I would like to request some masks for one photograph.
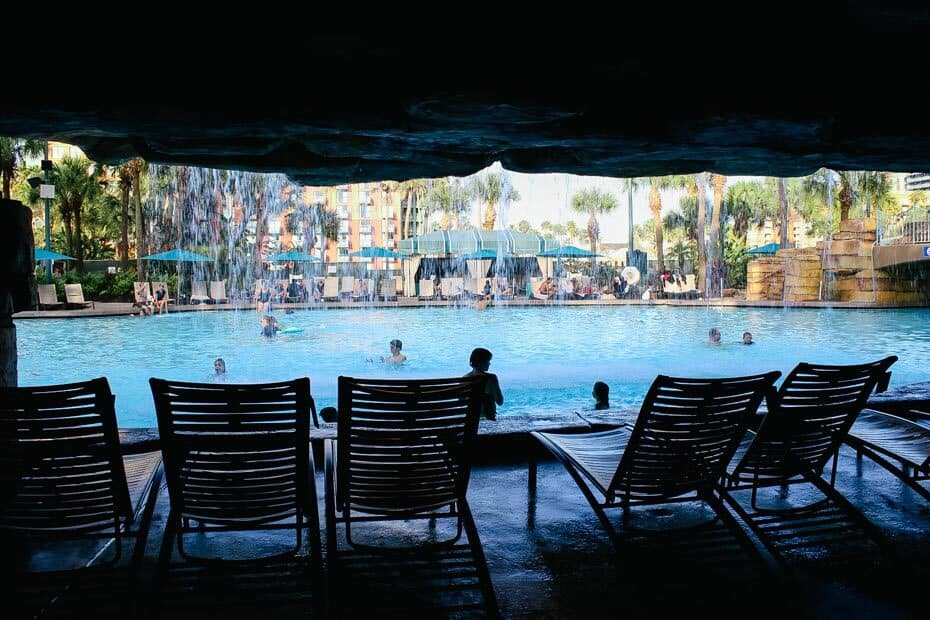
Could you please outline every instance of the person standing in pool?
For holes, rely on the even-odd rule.
[[[403,345],[401,340],[397,339],[392,339],[389,344],[391,355],[386,357],[382,355],[380,358],[381,362],[395,363],[400,363],[406,361],[406,356],[401,351]]]
[[[214,382],[225,382],[227,377],[226,370],[226,366],[225,362],[223,358],[216,358],[213,364],[214,372],[211,377]]]
[[[275,336],[277,332],[281,330],[281,328],[274,316],[270,315],[264,315],[261,320],[261,334],[266,337],[271,337]]]
[[[486,348],[478,347],[473,350],[470,356],[469,363],[473,369],[464,376],[483,376],[487,377],[482,409],[482,414],[489,420],[496,420],[496,407],[503,405],[504,400],[497,376],[488,372],[492,357],[492,353]]]

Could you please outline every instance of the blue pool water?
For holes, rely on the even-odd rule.
[[[787,373],[797,362],[847,363],[867,361],[895,353],[900,359],[893,367],[892,387],[930,380],[930,309],[875,310],[633,306],[493,308],[480,312],[470,307],[338,310],[298,310],[293,314],[275,313],[282,326],[303,328],[302,332],[267,339],[259,336],[259,316],[250,310],[176,313],[147,318],[127,317],[17,320],[20,385],[77,381],[99,376],[107,376],[114,392],[121,427],[155,427],[149,376],[195,381],[210,380],[214,358],[225,358],[231,382],[257,382],[309,376],[318,408],[335,404],[338,375],[434,377],[465,374],[471,349],[482,345],[494,353],[490,371],[498,374],[506,401],[498,415],[520,415],[532,410],[583,410],[592,408],[591,388],[597,379],[610,384],[612,406],[637,407],[655,375],[704,376],[749,374],[774,369]],[[378,362],[392,338],[401,338],[409,362],[396,367]],[[707,345],[707,330],[718,325],[724,337],[722,346]],[[752,331],[757,344],[744,347],[739,341],[744,330]]]

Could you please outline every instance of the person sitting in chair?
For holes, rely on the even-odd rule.
[[[167,313],[167,306],[168,298],[167,291],[164,284],[160,283],[154,294],[154,309],[160,313]]]

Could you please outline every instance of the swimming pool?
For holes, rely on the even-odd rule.
[[[748,374],[776,369],[786,373],[799,361],[830,363],[864,362],[895,353],[900,359],[892,368],[892,387],[930,380],[927,361],[930,350],[930,309],[876,310],[642,306],[498,307],[479,312],[471,307],[298,310],[290,316],[279,310],[274,313],[283,326],[304,328],[302,332],[268,339],[259,335],[259,316],[251,310],[172,313],[148,318],[123,317],[17,320],[20,385],[76,381],[106,376],[115,394],[120,427],[154,427],[155,418],[148,378],[152,376],[193,381],[210,380],[215,357],[225,358],[230,382],[258,382],[309,376],[318,409],[336,403],[338,375],[435,377],[466,374],[470,350],[481,345],[494,353],[490,371],[498,374],[506,401],[498,415],[520,415],[533,410],[571,411],[593,408],[592,385],[597,379],[609,383],[612,407],[637,407],[655,375],[704,376]],[[409,361],[396,367],[378,362],[392,338],[400,338]],[[710,326],[720,327],[723,345],[706,344]],[[756,344],[746,347],[739,342],[744,331],[752,331]]]

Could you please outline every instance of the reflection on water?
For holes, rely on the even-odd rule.
[[[892,387],[930,379],[925,367],[930,347],[930,310],[857,310],[642,306],[499,308],[477,311],[467,308],[376,309],[275,312],[282,326],[303,328],[302,332],[269,339],[260,336],[259,316],[253,311],[176,313],[148,318],[122,317],[17,321],[20,383],[26,385],[74,381],[105,375],[116,394],[120,426],[155,426],[155,418],[147,379],[152,376],[195,381],[210,380],[214,358],[224,357],[231,382],[252,382],[310,376],[318,408],[335,404],[338,375],[432,377],[467,373],[469,352],[476,346],[488,347],[494,355],[490,371],[498,373],[506,400],[498,415],[519,415],[531,411],[591,409],[593,381],[602,380],[611,386],[611,406],[637,407],[655,375],[703,376],[747,374],[775,369],[785,373],[799,361],[830,363],[862,362],[895,353],[900,359],[893,367]],[[378,357],[389,354],[389,340],[399,337],[409,361],[399,366],[381,364]],[[723,334],[721,346],[707,345],[707,331],[717,325]],[[740,342],[743,331],[752,331],[756,344],[744,347]]]

